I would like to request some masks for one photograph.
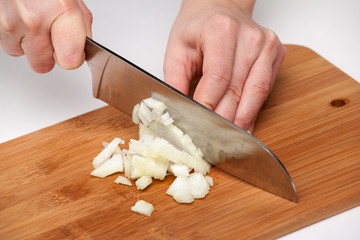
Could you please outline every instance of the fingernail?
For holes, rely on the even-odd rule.
[[[255,122],[251,123],[253,124],[249,124],[251,125],[249,126],[247,131],[249,134],[253,134],[254,130]]]

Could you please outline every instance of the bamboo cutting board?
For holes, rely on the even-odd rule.
[[[165,193],[174,178],[170,176],[162,182],[156,181],[144,191],[139,191],[134,187],[118,185],[113,182],[117,175],[101,179],[90,176],[92,159],[102,150],[101,141],[111,141],[115,136],[127,140],[138,137],[137,128],[126,115],[108,106],[10,141],[0,144],[0,239],[272,239],[296,230],[360,204],[360,85],[348,76],[309,49],[290,45],[273,91],[259,115],[254,135],[268,146],[280,159],[290,174],[298,191],[299,200],[297,204],[273,195],[245,183],[215,168],[210,171],[215,184],[206,198],[187,205],[178,204]],[[139,198],[152,203],[156,207],[151,218],[131,212],[130,208]]]

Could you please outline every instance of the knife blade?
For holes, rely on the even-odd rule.
[[[234,124],[215,113],[139,67],[91,39],[87,37],[85,49],[86,60],[92,74],[93,92],[94,97],[99,99],[118,109],[127,115],[132,116],[133,107],[138,103],[147,98],[152,97],[165,103],[171,116],[182,131],[189,134],[196,146],[200,148],[204,155],[204,159],[230,174],[244,181],[271,193],[294,202],[298,202],[295,186],[289,174],[283,165],[273,152],[260,141],[250,134]]]

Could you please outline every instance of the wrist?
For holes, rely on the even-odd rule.
[[[182,3],[182,8],[192,7],[197,6],[209,6],[211,5],[215,7],[218,6],[227,6],[227,7],[240,9],[251,17],[255,3],[255,0],[183,0]]]

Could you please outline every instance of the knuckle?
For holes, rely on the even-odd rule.
[[[23,16],[23,21],[25,25],[30,31],[35,33],[40,31],[42,25],[42,21],[38,15],[34,14],[30,13],[32,12],[27,12],[27,14]]]
[[[265,37],[265,35],[263,31],[259,28],[255,27],[250,27],[249,32],[250,40],[253,46],[258,46],[263,45]]]
[[[229,84],[231,79],[230,78],[229,74],[224,70],[220,69],[222,70],[215,71],[217,72],[212,72],[209,77],[211,79],[217,84],[223,85],[227,85]]]
[[[235,87],[233,86],[229,86],[229,88],[228,88],[226,93],[230,98],[232,101],[236,103],[236,105],[239,104],[241,96],[241,92]]]
[[[219,32],[225,35],[228,35],[233,34],[237,31],[238,27],[238,22],[233,18],[232,17],[225,14],[217,14],[211,17],[209,22],[210,24],[210,26],[214,31]]]
[[[2,31],[4,33],[10,34],[14,32],[16,29],[16,22],[12,20],[12,19],[8,14],[1,12],[0,21],[0,31]]]
[[[93,15],[91,11],[90,10],[86,8],[87,9],[83,10],[83,15],[86,21],[90,23],[92,23],[93,19]]]
[[[259,96],[263,98],[264,99],[266,99],[270,91],[270,88],[268,84],[260,83],[254,83],[251,88],[254,93]]]
[[[266,34],[267,36],[267,41],[269,45],[270,48],[273,49],[279,49],[281,44],[280,41],[278,37],[273,31],[269,30],[268,30]]]

